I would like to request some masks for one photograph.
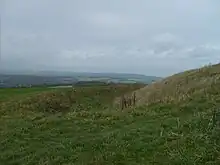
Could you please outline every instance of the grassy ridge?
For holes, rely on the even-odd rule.
[[[216,88],[220,87],[219,86],[220,78],[220,64],[210,66],[206,66],[202,68],[191,70],[185,72],[179,73],[164,79],[153,84],[147,86],[141,89],[136,91],[137,103],[139,105],[144,105],[148,104],[149,105],[153,103],[166,103],[181,102],[188,99],[193,98],[194,94],[196,98],[197,95],[204,95],[207,97],[211,97],[209,94],[211,89],[212,91],[214,86]],[[116,99],[116,104],[118,103],[118,99]],[[218,89],[214,89],[215,92]]]

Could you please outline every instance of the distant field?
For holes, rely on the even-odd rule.
[[[157,80],[161,78],[158,77],[141,75],[133,74],[125,74],[97,73],[99,74],[91,73],[55,73],[57,72],[51,73],[45,73],[47,72],[41,73],[22,73],[16,74],[0,72],[0,88],[11,87],[22,87],[37,86],[41,86],[48,85],[46,86],[67,85],[71,85],[79,82],[80,81],[88,81],[86,82],[93,81],[110,82],[121,83],[138,82],[142,83],[147,84],[151,83],[153,80]],[[130,79],[134,79],[131,82]]]
[[[21,97],[29,94],[38,93],[43,91],[47,91],[52,90],[52,89],[45,87],[40,87],[42,88],[36,87],[32,88],[0,88],[0,102],[5,100],[17,97]]]
[[[10,99],[17,98],[24,96],[31,95],[31,94],[35,94],[48,91],[57,90],[61,90],[66,88],[70,88],[73,86],[67,85],[62,85],[58,86],[50,86],[40,87],[22,88],[0,88],[0,102],[3,101]],[[88,86],[96,87],[98,85],[107,85],[104,83],[94,81],[91,82],[87,81],[89,82],[84,81],[86,82],[81,81],[83,82],[78,83],[73,87],[75,88],[79,88],[81,86]],[[129,84],[126,85],[129,86]]]

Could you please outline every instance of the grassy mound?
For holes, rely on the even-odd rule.
[[[219,90],[220,76],[220,64],[209,66],[193,70],[190,70],[182,73],[176,74],[170,77],[166,78],[159,82],[157,82],[151,85],[149,85],[141,89],[136,91],[137,99],[139,101],[137,101],[139,105],[157,103],[161,103],[180,102],[191,98],[192,99],[198,95],[203,95],[206,97],[212,97],[213,92],[218,92]]]

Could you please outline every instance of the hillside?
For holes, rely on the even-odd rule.
[[[138,103],[139,105],[146,104],[150,104],[160,102],[160,103],[179,102],[192,98],[191,99],[199,95],[203,95],[205,97],[210,98],[212,97],[212,93],[218,89],[220,84],[220,64],[215,64],[217,65],[212,65],[203,67],[198,69],[191,70],[171,76],[141,89],[136,92],[138,99]]]
[[[125,165],[129,164],[134,165],[144,164],[149,165],[220,165],[220,71],[220,64],[197,69],[177,74],[147,86],[139,84],[123,84],[104,86],[77,87],[73,89],[39,90],[39,93],[29,91],[27,95],[22,94],[22,97],[17,97],[10,92],[11,97],[1,97],[5,99],[0,104],[0,150],[2,151],[0,155],[0,162],[6,165],[11,164],[43,164],[47,165],[60,164],[89,165],[93,164],[106,165],[115,164]],[[114,107],[123,94],[128,95],[135,91],[137,98],[137,106],[122,110]],[[7,90],[3,93],[7,94]]]

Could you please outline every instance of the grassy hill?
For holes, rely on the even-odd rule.
[[[142,164],[151,165],[215,165],[220,164],[220,72],[220,66],[219,64],[177,74],[157,82],[151,85],[145,86],[139,84],[127,85],[119,85],[80,87],[72,89],[58,89],[50,91],[41,91],[37,94],[34,92],[20,98],[15,96],[9,98],[4,98],[0,106],[0,163],[5,164],[43,164],[47,165],[51,164],[82,164],[100,164],[126,164],[137,165]],[[138,103],[136,107],[130,108],[122,111],[114,107],[118,102],[121,95],[131,93],[132,91],[136,92]]]
[[[217,65],[211,65],[207,66],[197,69],[187,71],[173,75],[164,79],[158,81],[141,89],[142,90],[135,91],[138,101],[138,105],[143,105],[141,104],[147,105],[155,103],[174,103],[181,102],[185,100],[193,99],[197,97],[203,96],[207,98],[214,97],[216,97],[215,93],[219,87],[220,79],[220,64],[215,64]]]

